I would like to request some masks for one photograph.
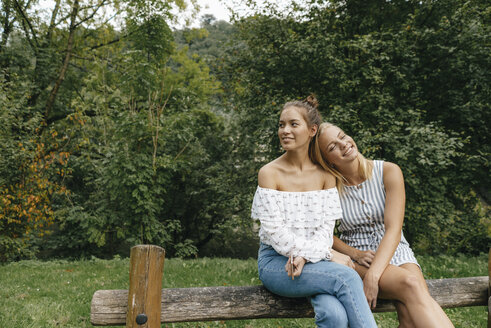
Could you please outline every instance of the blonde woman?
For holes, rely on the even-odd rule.
[[[402,231],[405,207],[405,193],[403,175],[398,165],[388,162],[366,159],[359,152],[355,141],[340,128],[329,123],[323,123],[319,127],[315,140],[314,150],[311,154],[312,160],[336,177],[336,185],[340,195],[343,217],[339,226],[340,238],[334,237],[333,249],[351,257],[355,263],[355,269],[363,279],[365,295],[370,306],[375,309],[377,297],[395,300],[400,327],[454,327],[445,313],[430,295],[419,265]]]
[[[259,277],[266,288],[276,294],[287,297],[308,297],[314,309],[316,327],[326,327],[341,328],[349,326],[353,328],[362,327],[376,327],[375,321],[365,298],[361,279],[352,268],[353,264],[350,258],[332,250],[334,223],[342,214],[334,177],[309,159],[308,151],[321,121],[315,98],[311,97],[304,101],[294,101],[286,103],[281,111],[278,128],[278,136],[285,152],[279,157],[261,168],[258,174],[258,185],[252,205],[252,218],[260,220],[261,226],[259,233],[261,243],[258,256]]]

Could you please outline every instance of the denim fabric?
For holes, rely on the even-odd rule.
[[[315,311],[315,320],[317,327],[323,327],[342,328],[348,326],[348,319],[346,311],[343,305],[335,296],[328,294],[317,294],[309,298],[312,305]]]
[[[350,328],[369,327],[377,327],[363,291],[363,283],[356,271],[346,266],[328,261],[322,261],[315,263],[306,263],[300,276],[292,280],[285,271],[285,265],[288,259],[278,253],[269,245],[261,244],[258,255],[259,278],[267,289],[276,294],[287,297],[309,297],[315,313],[315,322],[318,327],[345,327],[349,324]]]

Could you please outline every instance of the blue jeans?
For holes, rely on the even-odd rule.
[[[275,294],[287,297],[309,297],[315,313],[315,320],[317,327],[333,327],[337,328],[344,327],[356,328],[361,327],[377,327],[375,321],[364,294],[362,281],[356,271],[346,266],[328,261],[322,261],[315,263],[306,263],[300,276],[293,280],[287,275],[285,268],[288,258],[277,253],[271,246],[261,243],[258,255],[258,261],[259,277],[265,287],[270,291]]]

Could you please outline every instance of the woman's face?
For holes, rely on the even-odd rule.
[[[339,128],[335,126],[330,126],[323,129],[321,134],[319,136],[319,145],[323,158],[330,164],[340,168],[344,164],[350,163],[358,157],[358,149],[353,139],[347,135]]]
[[[278,135],[280,139],[280,143],[284,150],[288,150],[297,149],[303,146],[308,145],[311,139],[315,134],[317,130],[317,126],[313,126],[309,128],[307,123],[301,113],[303,109],[292,106],[284,109],[280,116],[278,131]]]

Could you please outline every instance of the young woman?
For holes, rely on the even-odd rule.
[[[261,168],[258,174],[258,185],[252,205],[252,218],[260,220],[261,224],[259,235],[261,243],[258,256],[258,266],[260,278],[266,288],[276,294],[288,297],[309,297],[314,309],[316,326],[321,327],[370,327],[377,327],[364,295],[362,281],[356,272],[348,266],[353,265],[349,257],[331,250],[335,220],[342,217],[342,213],[334,177],[320,167],[312,163],[308,156],[309,147],[321,121],[315,98],[310,97],[305,101],[295,101],[286,103],[282,109],[279,122],[278,135],[285,153],[278,158]]]
[[[340,239],[334,238],[333,248],[338,251],[351,257],[355,262],[355,269],[363,279],[366,298],[372,309],[376,306],[377,296],[395,301],[400,327],[454,327],[442,309],[430,295],[419,265],[402,232],[405,206],[405,193],[403,176],[399,167],[394,163],[368,160],[360,154],[354,140],[336,126],[329,123],[322,123],[315,139],[314,150],[311,154],[313,162],[317,163],[336,177],[336,184],[340,194],[343,216],[339,228],[341,234]]]

